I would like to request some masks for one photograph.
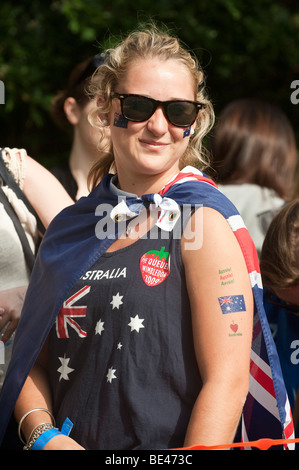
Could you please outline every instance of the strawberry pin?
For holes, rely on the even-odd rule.
[[[140,268],[143,280],[149,286],[155,286],[159,284],[165,280],[168,276],[170,272],[170,253],[165,251],[165,247],[163,247],[159,250],[151,250],[147,252],[141,257],[140,262]]]

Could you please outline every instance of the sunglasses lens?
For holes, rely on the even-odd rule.
[[[133,121],[140,122],[147,120],[152,114],[154,110],[154,105],[150,100],[145,97],[131,96],[126,96],[123,101],[123,113],[126,118]]]
[[[168,118],[173,125],[180,127],[186,127],[191,125],[194,121],[197,115],[197,109],[195,104],[187,102],[179,101],[175,101],[167,104],[167,110]]]

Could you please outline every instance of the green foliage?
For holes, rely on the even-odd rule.
[[[69,144],[65,136],[59,133],[49,116],[49,107],[52,98],[59,89],[63,87],[73,66],[85,58],[109,46],[142,23],[152,20],[159,25],[164,25],[180,37],[187,47],[195,51],[206,72],[209,92],[217,113],[230,100],[243,96],[254,96],[268,99],[275,102],[285,110],[294,124],[298,118],[298,108],[290,102],[290,84],[295,79],[299,79],[298,48],[299,13],[297,0],[264,0],[245,2],[241,0],[198,0],[194,2],[183,0],[161,0],[157,3],[146,0],[116,0],[109,2],[98,0],[20,0],[14,3],[7,0],[0,0],[0,78],[5,84],[6,104],[0,106],[0,136],[2,145],[24,146],[32,156],[51,167],[55,157],[67,154]]]

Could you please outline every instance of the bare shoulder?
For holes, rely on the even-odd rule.
[[[185,229],[182,239],[182,250],[184,262],[192,262],[195,257],[203,260],[208,258],[210,262],[214,260],[227,259],[231,259],[231,255],[243,259],[243,257],[240,246],[228,222],[222,214],[211,208],[205,207],[201,207],[192,215]]]
[[[252,289],[245,260],[239,244],[227,220],[219,213],[213,209],[207,208],[201,208],[192,215],[182,239],[182,258],[185,270],[187,287],[191,303],[194,307],[193,312],[208,310],[210,316],[214,305],[217,316],[219,311],[219,298],[227,296],[243,296],[250,310],[252,311]],[[191,244],[192,236],[197,239],[197,243]]]

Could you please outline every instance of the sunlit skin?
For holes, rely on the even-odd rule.
[[[140,195],[152,192],[158,192],[179,170],[179,160],[188,145],[189,137],[183,137],[184,129],[174,126],[168,122],[160,106],[148,121],[138,123],[129,121],[126,129],[113,126],[114,113],[122,113],[119,99],[113,99],[111,112],[109,118],[115,158],[120,187],[124,190]],[[134,93],[164,101],[175,99],[195,100],[194,84],[190,73],[185,66],[173,60],[164,61],[157,59],[153,60],[139,60],[131,64],[124,80],[117,86],[115,91],[120,93]]]

